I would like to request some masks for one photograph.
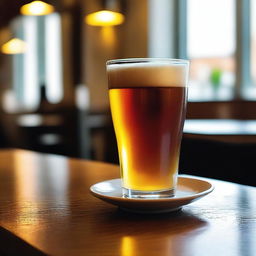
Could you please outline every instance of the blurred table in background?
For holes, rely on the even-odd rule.
[[[191,119],[185,121],[184,134],[181,147],[180,167],[180,171],[195,175],[196,175],[225,180],[248,185],[256,186],[256,180],[253,173],[255,169],[256,141],[256,120],[215,119]]]
[[[61,155],[112,162],[117,159],[117,154],[115,138],[110,112],[108,110],[104,111],[83,111],[76,108],[61,108],[58,110],[46,112],[4,114],[2,120],[5,120],[2,125],[2,132],[0,135],[0,140],[5,139],[5,143],[0,144],[0,147],[9,147],[20,148],[39,152],[56,154]]]
[[[184,133],[186,137],[195,138],[217,140],[215,141],[231,142],[256,143],[256,120],[249,120],[227,119],[189,119],[185,121],[184,129]]]
[[[215,185],[215,190],[206,197],[184,207],[180,212],[155,215],[144,215],[127,213],[92,196],[89,191],[90,186],[100,181],[119,177],[119,166],[98,162],[88,161],[47,154],[42,154],[20,150],[5,150],[0,152],[0,255],[24,255],[28,256],[47,255],[58,256],[95,255],[108,256],[116,255],[127,256],[136,255],[187,256],[224,255],[228,256],[243,255],[254,255],[256,250],[256,203],[255,198],[256,188],[217,180],[209,180]]]

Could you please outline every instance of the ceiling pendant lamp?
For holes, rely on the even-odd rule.
[[[1,52],[5,54],[21,54],[25,52],[26,50],[26,43],[22,40],[18,38],[14,38],[3,44],[1,48]]]
[[[85,22],[89,25],[94,26],[114,26],[119,25],[123,23],[125,19],[124,15],[120,12],[119,13],[120,6],[120,2],[116,0],[104,0],[102,5],[103,9],[99,11],[97,11],[87,15],[85,18]]]
[[[23,5],[20,10],[20,13],[23,15],[38,16],[47,15],[54,12],[54,7],[51,5],[42,1],[33,1],[33,2]]]

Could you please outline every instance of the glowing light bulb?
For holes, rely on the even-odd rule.
[[[54,7],[51,5],[41,1],[34,1],[30,3],[22,6],[20,10],[21,14],[25,15],[40,16],[49,14],[53,12],[54,12]]]
[[[2,49],[2,53],[7,54],[20,54],[25,52],[26,50],[26,43],[22,40],[17,38],[13,38],[3,45],[2,46],[1,51]]]
[[[100,11],[87,15],[85,19],[85,20],[88,25],[97,26],[113,26],[122,24],[124,21],[124,15],[120,13],[111,11],[103,10],[104,11]]]

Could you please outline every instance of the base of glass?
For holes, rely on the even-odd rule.
[[[126,198],[135,198],[152,199],[167,198],[174,197],[175,191],[175,189],[164,190],[152,191],[145,191],[135,190],[124,188],[122,188],[123,192],[123,196]]]

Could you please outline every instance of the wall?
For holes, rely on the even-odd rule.
[[[109,108],[109,102],[107,88],[107,81],[105,65],[106,61],[110,59],[133,57],[147,57],[147,0],[134,1],[132,0],[125,1],[124,13],[126,18],[125,23],[119,26],[109,27],[97,27],[89,26],[84,23],[82,44],[83,48],[83,69],[82,67],[83,84],[89,88],[90,98],[90,108],[93,110],[104,110]],[[100,1],[87,0],[83,2],[83,9],[85,15],[101,9]]]

